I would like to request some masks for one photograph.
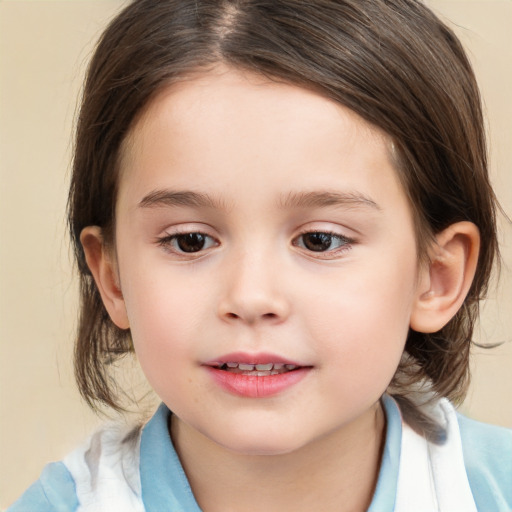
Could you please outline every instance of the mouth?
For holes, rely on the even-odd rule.
[[[304,367],[294,364],[276,363],[254,364],[235,362],[227,362],[223,363],[216,363],[207,365],[213,368],[235,374],[260,377],[278,375],[279,375],[297,370]]]
[[[279,356],[271,354],[262,354],[232,353],[215,360],[210,361],[204,364],[213,379],[223,390],[235,395],[250,398],[263,398],[278,395],[295,386],[307,376],[313,368],[294,361],[284,359]]]

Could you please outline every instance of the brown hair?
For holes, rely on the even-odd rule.
[[[88,71],[77,128],[72,180],[69,198],[69,224],[80,275],[81,309],[75,355],[76,376],[82,394],[91,406],[97,401],[119,409],[115,388],[109,376],[107,363],[131,350],[130,332],[118,329],[109,318],[87,266],[79,237],[84,226],[101,226],[106,242],[113,242],[120,146],[143,109],[160,89],[185,78],[189,72],[222,63],[311,89],[344,105],[388,134],[393,143],[397,170],[414,212],[419,252],[423,257],[431,237],[456,221],[467,220],[476,224],[481,234],[481,249],[476,276],[462,308],[446,327],[433,335],[410,331],[403,358],[392,384],[393,392],[403,395],[426,380],[437,394],[457,400],[464,396],[468,382],[468,359],[479,302],[486,291],[493,262],[498,253],[495,220],[496,203],[487,172],[486,149],[479,93],[469,61],[454,33],[418,0],[134,0],[112,21],[100,39]]]

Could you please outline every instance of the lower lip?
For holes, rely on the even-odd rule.
[[[295,385],[305,377],[311,368],[306,367],[280,374],[264,376],[238,374],[212,367],[206,367],[217,384],[225,390],[236,395],[251,398],[263,398],[273,396],[285,391]]]

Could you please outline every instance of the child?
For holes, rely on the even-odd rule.
[[[148,381],[164,403],[144,428],[105,427],[63,461],[51,465],[9,511],[256,511],[512,511],[512,434],[506,429],[482,425],[458,415],[449,401],[461,401],[468,385],[468,360],[473,327],[497,251],[494,196],[487,175],[484,134],[478,90],[469,64],[456,37],[422,3],[411,0],[223,0],[138,0],[128,5],[105,31],[91,63],[79,119],[69,203],[70,227],[81,277],[82,309],[76,348],[76,375],[86,401],[122,408],[108,372],[110,362],[134,350]]]

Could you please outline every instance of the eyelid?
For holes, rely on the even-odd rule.
[[[309,228],[304,228],[295,235],[292,240],[292,244],[300,250],[307,254],[307,256],[316,259],[328,260],[331,259],[336,259],[352,249],[353,245],[357,243],[357,240],[338,231],[332,229],[319,227],[311,227]],[[308,234],[312,234],[315,233],[320,233],[328,235],[343,241],[344,243],[336,249],[324,251],[313,251],[301,247],[295,242],[303,236]]]
[[[163,227],[159,230],[161,234],[157,235],[156,239],[187,234],[190,233],[198,233],[216,239],[218,238],[216,230],[207,223],[199,222],[195,222],[181,222]]]
[[[204,225],[200,226],[197,224],[190,224],[180,225],[166,228],[162,235],[156,237],[155,242],[158,246],[162,247],[168,254],[171,254],[179,258],[190,260],[191,259],[196,259],[203,256],[208,253],[211,248],[216,247],[220,245],[219,239],[208,232],[208,229],[204,229]],[[215,242],[210,246],[195,252],[188,252],[177,250],[172,246],[172,243],[176,238],[188,234],[198,234]]]

